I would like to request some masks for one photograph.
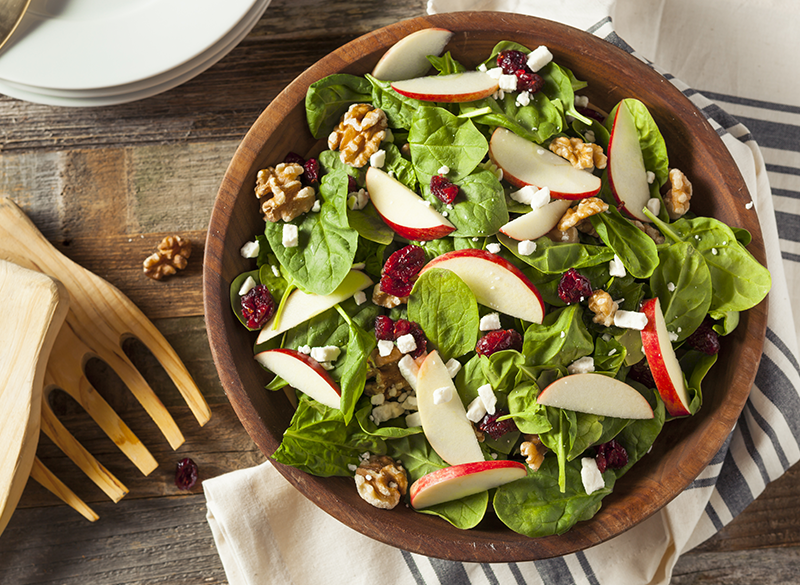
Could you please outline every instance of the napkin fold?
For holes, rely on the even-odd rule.
[[[701,38],[692,37],[692,49],[703,82],[717,100],[744,113],[746,120],[765,132],[780,130],[781,141],[765,133],[767,161],[749,129],[714,101],[666,72],[659,70],[702,110],[730,150],[748,185],[761,224],[773,286],[769,296],[769,321],[763,356],[749,400],[733,432],[711,463],[683,493],[651,518],[610,541],[581,552],[548,560],[523,563],[462,563],[425,557],[378,543],[350,529],[317,508],[285,481],[269,462],[250,469],[236,471],[204,482],[209,522],[230,584],[234,585],[327,583],[352,585],[388,579],[396,584],[502,583],[636,585],[669,583],[674,565],[682,553],[703,542],[727,524],[800,457],[800,367],[798,363],[798,332],[793,319],[786,273],[793,289],[799,285],[800,223],[800,132],[790,132],[791,122],[775,124],[761,123],[787,111],[796,116],[800,109],[737,95],[739,85],[727,90],[724,68],[714,79],[702,68],[723,43],[704,45]],[[646,61],[621,39],[612,25],[612,15],[622,10],[643,12],[646,5],[653,30],[639,31],[641,39],[651,40],[661,29],[673,31],[685,16],[665,9],[665,0],[504,0],[428,0],[428,13],[470,10],[494,10],[523,13],[557,21],[583,29],[621,47]],[[742,76],[765,62],[756,49],[749,60],[735,62]],[[774,197],[767,171],[781,182]],[[678,57],[684,74],[692,75],[691,63]],[[748,38],[769,38],[767,27]],[[690,10],[689,0],[679,0],[673,3]],[[656,44],[654,49],[663,54],[671,48]],[[792,71],[788,56],[785,71]],[[797,11],[785,1],[787,11]]]

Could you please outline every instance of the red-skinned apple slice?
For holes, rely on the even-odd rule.
[[[399,235],[410,240],[431,240],[441,238],[453,232],[456,228],[426,201],[403,184],[376,167],[369,167],[366,174],[366,187],[373,205],[385,223]]]
[[[653,411],[646,398],[630,385],[606,375],[594,373],[579,373],[560,378],[543,389],[537,397],[537,402],[541,405],[555,407],[584,413],[628,419],[652,419],[654,415]]]
[[[454,34],[450,30],[435,27],[418,30],[402,38],[386,51],[376,65],[372,72],[372,76],[379,80],[390,81],[395,81],[412,78],[424,75],[430,69],[431,65],[427,58],[428,54],[439,56],[443,53],[445,47]]]
[[[404,96],[422,101],[456,103],[473,101],[489,97],[499,89],[498,80],[481,71],[469,71],[465,72],[445,75],[417,77],[394,82],[390,85],[398,93]]]
[[[643,350],[658,390],[670,415],[675,416],[683,416],[691,414],[684,376],[672,345],[660,305],[658,297],[645,301],[641,309],[647,317],[648,323],[641,332]]]
[[[624,100],[617,107],[612,127],[607,151],[608,161],[607,166],[609,185],[620,209],[635,219],[645,222],[650,221],[643,212],[650,197],[650,191],[647,179],[647,172],[645,166],[634,119]]]
[[[420,367],[417,377],[417,404],[423,432],[434,450],[443,460],[452,465],[482,461],[484,457],[471,423],[466,416],[466,411],[447,369],[438,352],[434,350],[426,358]],[[437,391],[443,389],[451,396],[449,400],[436,404]]]
[[[544,316],[545,307],[537,288],[518,268],[503,258],[482,249],[464,249],[446,253],[433,259],[423,267],[422,272],[434,267],[448,269],[458,275],[472,291],[478,303],[506,314],[534,323],[541,323]]]
[[[255,359],[263,366],[285,381],[291,386],[328,407],[335,408],[340,408],[340,388],[323,367],[315,360],[309,356],[295,350],[282,348],[263,351],[255,355]]]
[[[550,190],[551,198],[575,200],[597,195],[602,185],[600,178],[588,171],[575,168],[569,161],[555,154],[544,147],[519,136],[504,128],[498,127],[492,134],[489,145],[489,155],[493,162],[503,170],[503,178],[513,185],[520,187],[531,185],[541,188],[546,187]]]
[[[409,494],[412,507],[419,509],[450,501],[455,500],[485,491],[525,477],[527,473],[526,464],[517,461],[505,460],[494,460],[457,465],[445,468],[426,474],[413,483],[409,490]]]
[[[500,227],[499,231],[507,236],[516,240],[534,240],[550,232],[558,223],[572,202],[565,199],[556,199],[537,209],[531,211],[512,220],[506,224]]]
[[[277,327],[273,328],[274,322],[274,317],[263,326],[257,338],[257,344],[263,343],[300,324],[351,297],[357,292],[366,288],[372,284],[372,280],[365,274],[357,270],[351,270],[336,289],[328,295],[319,295],[302,292],[298,289],[291,293],[285,302],[278,319]]]

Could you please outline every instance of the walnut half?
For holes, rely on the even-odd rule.
[[[174,275],[177,271],[185,268],[192,251],[192,245],[190,240],[186,240],[178,236],[166,236],[158,246],[157,252],[147,257],[143,263],[143,270],[145,275],[155,280],[160,280],[164,277]]]
[[[261,202],[261,210],[265,221],[277,222],[281,219],[286,222],[291,221],[300,215],[307,212],[313,207],[315,200],[315,193],[313,187],[303,186],[299,178],[304,172],[303,167],[296,163],[280,163],[275,166],[260,170],[257,175],[255,191],[256,196]]]
[[[361,463],[355,472],[355,482],[360,497],[375,507],[383,509],[393,509],[400,501],[401,496],[406,494],[408,483],[406,473],[402,466],[389,457],[372,455]]]
[[[338,125],[331,133],[328,138],[328,147],[332,150],[339,149],[341,162],[359,169],[368,163],[370,158],[379,148],[380,144],[384,139],[388,123],[385,113],[380,108],[374,108],[369,104],[357,103],[351,105],[347,112],[342,116]]]

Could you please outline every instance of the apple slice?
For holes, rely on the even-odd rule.
[[[612,127],[607,151],[608,161],[607,165],[609,184],[619,208],[625,211],[629,216],[640,221],[646,222],[650,221],[642,211],[650,198],[650,192],[645,166],[634,119],[624,99],[617,108]]]
[[[412,507],[419,509],[458,499],[485,491],[525,477],[527,473],[526,465],[522,462],[507,460],[492,460],[461,464],[437,470],[423,476],[413,483],[408,491]]]
[[[534,240],[546,234],[556,227],[559,221],[573,201],[565,199],[555,199],[543,206],[518,217],[500,227],[499,231],[507,236],[516,240]]]
[[[481,71],[468,71],[454,74],[418,77],[396,81],[391,84],[393,89],[398,93],[404,96],[422,101],[456,103],[473,101],[489,97],[499,89],[498,80]]]
[[[645,314],[648,320],[647,324],[641,332],[643,350],[658,390],[665,404],[666,410],[673,416],[683,416],[691,414],[689,407],[690,403],[686,389],[684,376],[672,345],[660,305],[658,297],[645,301],[641,309]]]
[[[340,388],[323,367],[315,360],[307,355],[295,350],[282,348],[263,351],[255,355],[255,359],[263,366],[285,381],[291,386],[330,408],[340,408]]]
[[[459,276],[472,291],[478,303],[503,313],[534,323],[541,323],[544,316],[545,308],[541,297],[535,285],[515,266],[502,257],[480,249],[463,249],[446,253],[433,259],[423,267],[421,273],[434,267],[450,270]]]
[[[628,419],[652,419],[654,415],[653,411],[646,398],[631,386],[619,380],[602,374],[592,373],[580,373],[563,377],[550,384],[541,391],[536,400],[541,405],[555,407],[584,413]]]
[[[453,35],[452,31],[435,27],[418,30],[399,40],[386,51],[376,65],[372,72],[372,76],[379,80],[390,81],[395,81],[422,76],[430,69],[431,65],[427,58],[428,55],[440,56]]]
[[[434,350],[426,358],[420,367],[417,377],[417,404],[423,432],[434,450],[443,460],[452,465],[482,461],[484,457],[472,425],[466,416],[466,411],[447,369],[438,352]],[[449,395],[449,400],[443,401],[439,398],[442,394]]]
[[[570,162],[540,145],[523,138],[504,128],[498,127],[492,134],[489,145],[489,155],[493,162],[503,170],[503,178],[513,185],[521,188],[529,184],[539,188],[548,187],[553,199],[580,199],[592,196],[598,193],[601,187],[601,179],[588,171],[575,168]]]
[[[274,317],[263,326],[257,338],[257,344],[263,343],[323,312],[354,295],[355,293],[368,287],[372,284],[372,280],[363,272],[356,270],[351,270],[336,289],[328,295],[318,295],[304,292],[298,289],[292,292],[284,304],[276,328],[273,328],[275,318]]]
[[[401,237],[411,240],[431,240],[441,238],[453,232],[456,228],[426,201],[402,183],[376,167],[369,167],[366,174],[366,187],[373,205],[384,222]]]

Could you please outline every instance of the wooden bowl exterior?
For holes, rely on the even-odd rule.
[[[264,228],[253,191],[257,170],[281,161],[290,150],[305,154],[317,147],[305,124],[304,99],[309,84],[336,72],[368,73],[386,49],[403,36],[421,28],[442,27],[456,32],[447,49],[469,67],[482,61],[499,39],[514,40],[532,48],[541,44],[549,47],[557,61],[590,85],[583,93],[606,111],[622,98],[636,97],[647,105],[662,131],[669,149],[671,165],[684,171],[694,184],[693,209],[750,231],[754,238],[748,249],[765,264],[764,246],[755,212],[744,207],[750,198],[744,182],[725,146],[699,110],[664,77],[624,51],[590,34],[550,21],[504,13],[459,13],[413,18],[365,35],[333,52],[300,75],[265,110],[243,140],[224,177],[212,215],[206,245],[204,273],[205,312],[211,349],[223,386],[244,427],[266,456],[275,451],[293,412],[285,394],[264,391],[269,376],[253,359],[252,346],[256,338],[239,325],[229,306],[229,283],[242,271],[251,269],[251,262],[240,257],[239,247]],[[742,316],[738,329],[724,340],[720,359],[704,385],[704,405],[696,416],[667,424],[650,453],[616,484],[614,493],[605,499],[599,513],[590,521],[580,523],[564,535],[533,539],[515,534],[490,514],[475,530],[462,531],[437,518],[401,507],[389,513],[372,507],[359,498],[350,478],[318,478],[276,463],[278,470],[311,501],[345,524],[370,537],[409,551],[440,558],[478,562],[504,562],[542,559],[582,550],[618,535],[655,513],[688,486],[716,454],[732,429],[749,395],[761,354],[766,325],[766,301]]]

